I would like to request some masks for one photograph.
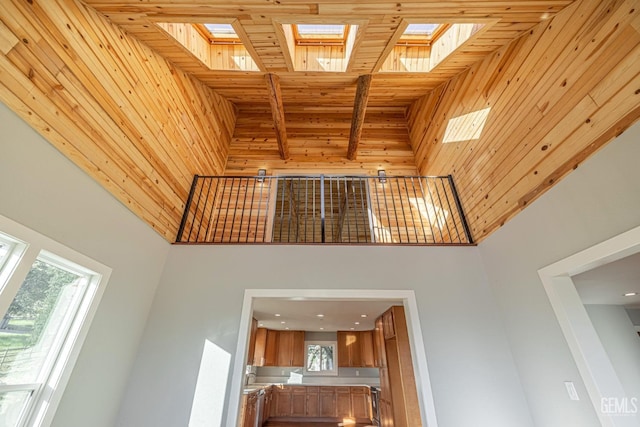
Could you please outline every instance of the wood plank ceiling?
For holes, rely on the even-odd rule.
[[[368,173],[385,168],[389,174],[454,174],[476,240],[481,240],[640,116],[638,96],[640,29],[638,0],[479,0],[474,2],[411,0],[400,3],[384,0],[343,1],[265,0],[8,0],[0,2],[0,99],[169,241],[173,241],[193,174],[254,175],[258,168],[287,171]],[[349,24],[358,29],[342,48],[294,47],[287,38],[288,24]],[[232,23],[244,46],[233,47],[237,60],[246,64],[246,70],[219,70],[215,65],[224,55],[203,42],[188,23]],[[410,57],[408,48],[395,45],[409,23],[440,23],[455,28],[431,47],[431,64],[420,72],[407,72],[426,61]],[[357,82],[367,82],[356,97]],[[455,41],[466,30],[468,37]]]

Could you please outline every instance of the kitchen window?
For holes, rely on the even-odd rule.
[[[337,342],[333,341],[310,341],[305,343],[305,368],[304,370],[306,375],[319,375],[336,376],[338,375],[337,364]]]

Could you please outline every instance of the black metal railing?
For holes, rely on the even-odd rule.
[[[177,243],[292,243],[405,244],[473,244],[472,238],[451,176],[424,177],[418,176],[388,176],[374,177],[352,176],[201,176],[195,175],[176,240]]]

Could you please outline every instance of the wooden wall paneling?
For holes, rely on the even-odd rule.
[[[193,140],[213,140],[226,158],[226,144],[224,131],[214,135],[211,130],[233,129],[234,108],[204,86],[172,68],[166,61],[115,27],[91,9],[73,2],[49,2],[30,5],[20,2],[3,2],[0,11],[5,26],[17,38],[26,40],[14,54],[9,50],[3,56],[2,99],[24,113],[24,102],[18,103],[9,93],[19,92],[18,86],[36,88],[25,83],[30,77],[41,85],[37,90],[42,94],[38,102],[31,105],[32,113],[22,117],[42,130],[41,121],[31,116],[47,117],[48,128],[66,127],[52,141],[61,151],[79,162],[82,167],[167,239],[172,241],[180,220],[182,207],[195,166],[222,170],[224,163],[216,162],[205,152],[199,152]],[[206,100],[210,112],[219,113],[204,117],[194,104],[196,97],[186,100],[184,89]],[[163,110],[164,105],[176,106],[176,100],[178,107],[190,114],[172,114],[171,108]],[[68,117],[66,126],[61,116]],[[77,155],[81,151],[85,160]]]
[[[565,113],[568,113],[568,109],[576,106],[575,102],[570,99],[580,92],[576,84],[570,85],[565,81],[560,80],[557,84],[558,89],[551,94],[546,91],[540,89],[532,95],[533,97],[537,92],[541,96],[551,98],[550,100],[538,100],[535,107],[529,117],[533,116],[538,119],[537,123],[526,137],[535,140],[554,126],[556,120],[560,119],[561,115],[548,114],[554,110],[555,106],[565,109]],[[550,82],[563,78],[558,74],[563,71],[559,68],[554,68],[555,74],[546,80]],[[512,157],[523,156],[526,150],[517,150],[511,154]],[[574,58],[565,58],[564,63],[569,68],[576,59]],[[497,157],[493,160],[500,161],[504,164],[510,158],[506,157]],[[488,185],[495,183],[495,180],[490,177],[487,181]],[[607,69],[604,63],[602,67],[598,67],[598,70],[603,71]],[[589,74],[584,74],[579,80],[589,78]],[[568,92],[566,88],[568,85],[572,92]],[[519,138],[518,132],[512,137]],[[566,96],[561,97],[562,93]],[[540,144],[541,147],[546,144]],[[540,151],[546,151],[545,148]],[[561,99],[562,103],[558,104]],[[543,79],[540,83],[544,83]]]
[[[287,118],[287,134],[291,156],[287,162],[279,158],[277,145],[272,128],[272,119],[268,108],[240,109],[237,124],[230,148],[230,152],[225,175],[255,175],[260,167],[270,171],[277,170],[282,172],[300,170],[312,173],[354,173],[360,170],[363,175],[376,175],[378,169],[385,169],[389,175],[415,175],[416,172],[403,109],[368,107],[363,128],[357,163],[348,161],[346,155],[351,118],[350,109],[329,112],[315,108],[289,108],[285,107]]]
[[[631,64],[637,64],[638,34],[630,29],[630,23],[638,14],[633,2],[613,1],[600,3],[578,2],[536,28],[517,42],[495,53],[452,82],[448,98],[458,97],[455,108],[445,101],[421,140],[413,140],[415,152],[427,153],[416,156],[419,168],[424,173],[436,173],[446,167],[450,172],[453,167],[463,204],[469,215],[474,235],[481,239],[529,203],[553,182],[570,170],[572,155],[582,159],[579,153],[610,127],[618,127],[617,120],[627,121],[638,104],[630,92],[636,71]],[[460,110],[470,111],[491,107],[489,120],[479,141],[447,144],[437,143],[449,118],[456,116]],[[415,119],[426,102],[413,104],[408,114],[410,126],[415,126]],[[589,92],[604,88],[599,104],[594,102]],[[575,136],[578,129],[589,129],[578,143]],[[411,136],[419,135],[423,124],[418,124]],[[600,83],[613,72],[615,79]],[[469,86],[475,91],[463,90]]]

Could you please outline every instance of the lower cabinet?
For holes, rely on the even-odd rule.
[[[371,418],[371,402],[369,388],[364,386],[282,386],[273,388],[273,393],[270,416],[277,418],[314,418],[338,420],[351,419],[361,423],[370,422]]]
[[[328,417],[332,418],[337,417],[336,404],[336,396],[335,387],[330,387],[324,386],[320,387],[319,400],[319,417]]]

